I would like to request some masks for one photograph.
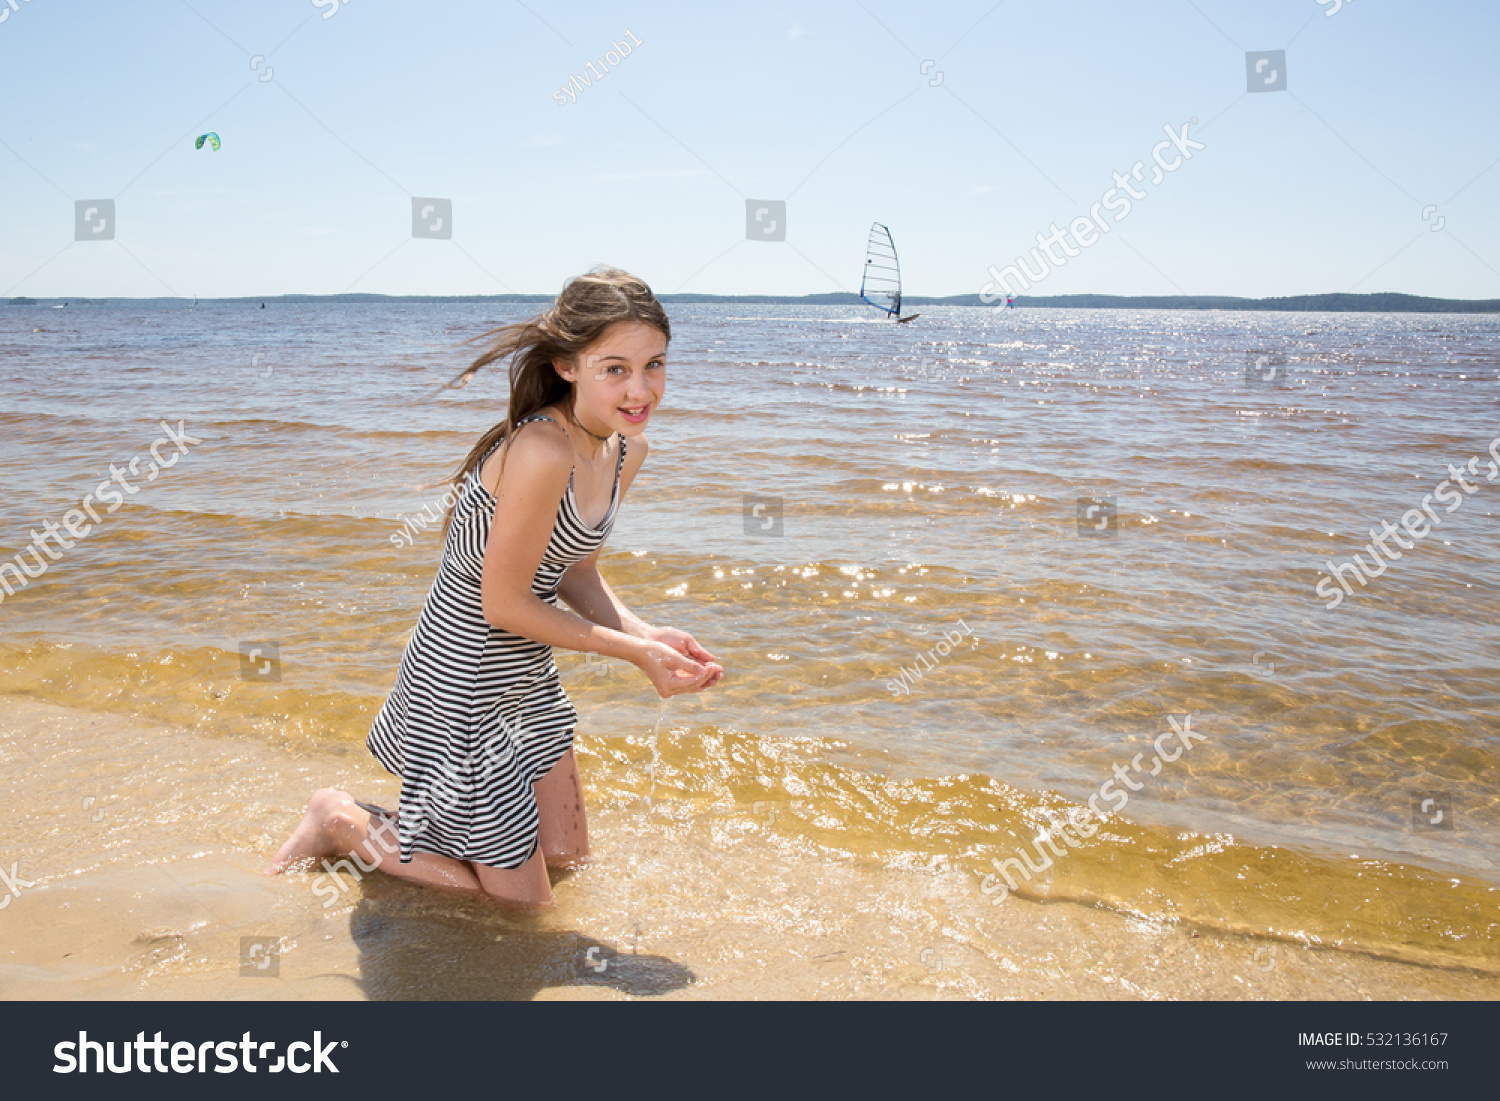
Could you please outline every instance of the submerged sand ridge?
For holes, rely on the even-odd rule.
[[[1183,855],[1212,841],[1187,835],[1147,882],[1125,861],[1072,852],[1035,891],[994,906],[978,887],[984,865],[1011,841],[954,813],[967,785],[993,780],[894,780],[827,762],[828,747],[676,727],[659,735],[654,767],[646,737],[579,738],[597,862],[556,882],[557,909],[532,919],[377,876],[331,878],[316,869],[268,879],[258,873],[316,786],[345,786],[365,798],[395,801],[396,783],[361,753],[294,753],[253,738],[217,736],[12,696],[0,697],[0,783],[6,795],[0,866],[24,884],[0,912],[0,998],[846,998],[1497,998],[1500,977],[1471,939],[1489,935],[1469,904],[1429,903],[1444,935],[1416,942],[1397,924],[1385,945],[1348,921],[1342,949],[1289,921],[1277,929],[1252,912],[1237,933],[1210,904],[1197,914],[1180,893],[1216,879],[1174,880],[1170,868],[1195,865]],[[1369,868],[1340,869],[1278,850],[1254,851],[1289,897],[1320,881],[1336,902]],[[859,806],[898,803],[908,845],[859,823]],[[1100,851],[1150,851],[1162,838],[1117,819],[1125,840]],[[1398,877],[1420,902],[1419,878]]]

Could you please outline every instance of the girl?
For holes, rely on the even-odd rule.
[[[403,657],[394,687],[371,728],[366,744],[384,766],[403,780],[398,814],[328,788],[314,793],[300,825],[266,870],[275,875],[297,859],[350,856],[362,868],[538,908],[553,901],[547,867],[577,867],[589,856],[582,788],[572,745],[577,714],[559,682],[553,646],[622,658],[639,667],[662,697],[711,687],[721,680],[723,669],[686,631],[648,625],[625,607],[596,570],[598,553],[649,447],[643,430],[662,397],[670,322],[646,283],[611,267],[575,277],[542,316],[493,331],[499,338],[453,385],[462,386],[485,364],[510,356],[508,418],[483,435],[452,480],[458,494],[444,524],[445,547],[435,580]],[[556,607],[559,595],[578,615]]]

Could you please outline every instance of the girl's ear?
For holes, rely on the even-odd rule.
[[[558,376],[570,383],[575,382],[577,371],[575,365],[568,359],[564,357],[554,357],[551,362],[554,369]]]

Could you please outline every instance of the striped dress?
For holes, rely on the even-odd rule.
[[[416,852],[428,852],[498,868],[517,869],[538,850],[539,816],[531,784],[546,774],[571,747],[577,714],[560,682],[550,646],[493,626],[482,616],[481,571],[496,501],[481,481],[482,460],[461,485],[437,575],[404,653],[394,687],[369,731],[367,746],[384,767],[403,780],[396,823],[402,863]],[[567,567],[594,552],[608,537],[618,505],[626,440],[621,436],[611,503],[600,528],[589,528],[579,515],[572,478],[558,508],[552,533],[532,583],[532,594],[556,607],[558,583]],[[552,417],[534,413],[519,423]]]

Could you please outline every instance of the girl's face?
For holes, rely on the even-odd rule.
[[[596,342],[579,354],[577,365],[555,364],[560,374],[575,387],[575,414],[591,431],[603,428],[631,437],[643,432],[651,414],[661,400],[665,385],[666,338],[658,329],[641,321],[621,321],[610,325]]]

